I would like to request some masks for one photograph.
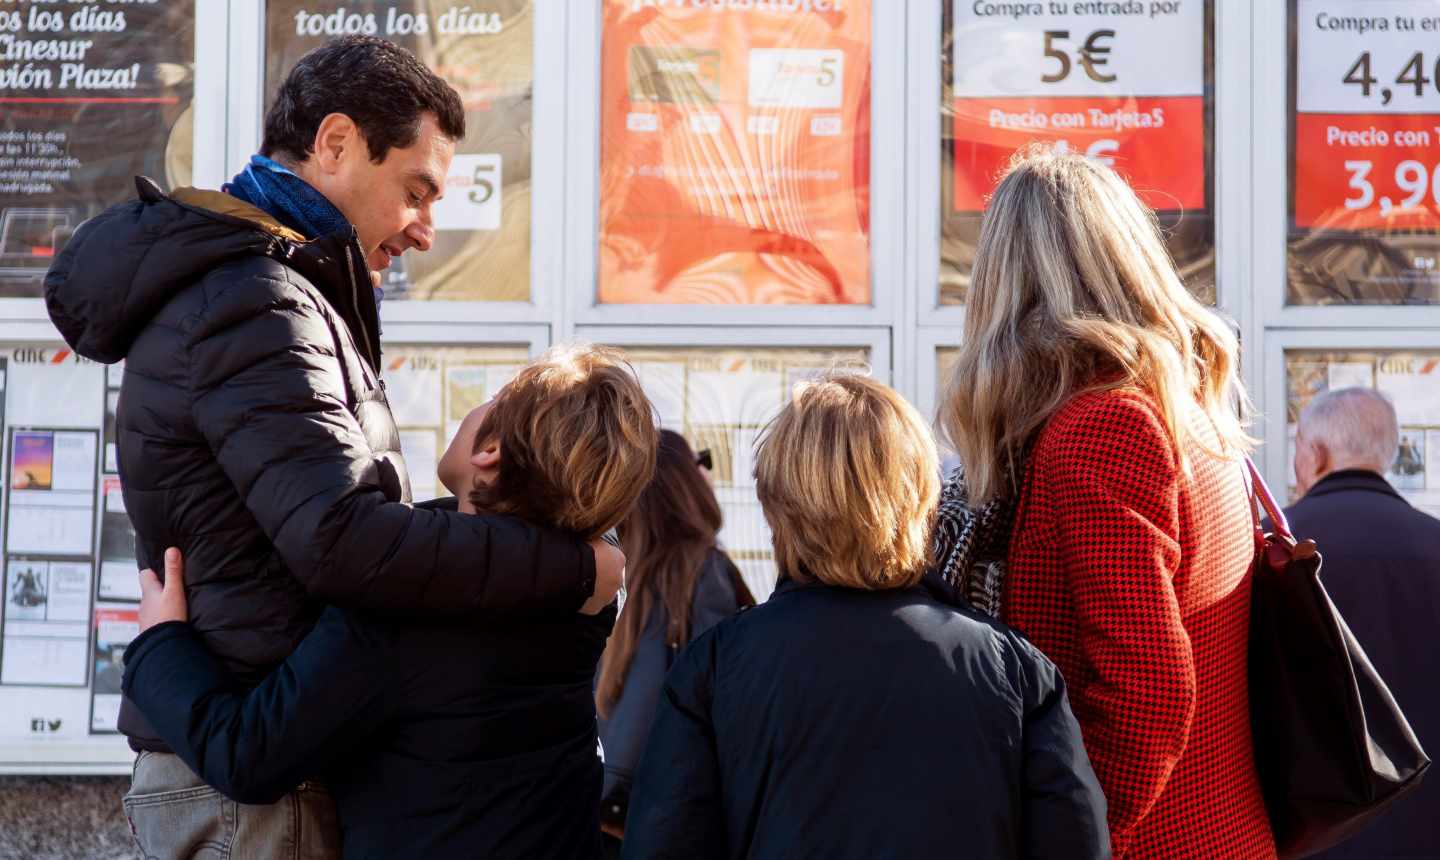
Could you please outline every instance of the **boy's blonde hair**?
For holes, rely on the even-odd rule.
[[[871,590],[908,587],[918,582],[927,566],[934,513],[940,491],[936,447],[929,429],[914,408],[889,387],[858,374],[834,373],[797,385],[790,403],[769,426],[759,444],[755,471],[759,498],[771,529],[779,573],[802,581],[817,580],[829,585]]]
[[[500,449],[497,480],[472,492],[475,507],[488,512],[514,515],[536,523],[554,526],[593,539],[622,521],[654,474],[657,439],[653,410],[623,352],[594,344],[555,347],[526,367],[496,395],[477,432],[476,451],[495,440]]]

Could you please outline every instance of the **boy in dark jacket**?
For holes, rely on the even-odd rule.
[[[1110,856],[1104,801],[1055,666],[1020,636],[975,612],[945,604],[920,587],[939,490],[936,452],[929,429],[911,406],[884,385],[855,375],[835,375],[803,386],[767,431],[756,456],[757,489],[774,541],[781,581],[769,601],[719,624],[687,646],[670,673],[630,801],[622,857],[652,859],[949,857],[1097,860]]]
[[[598,809],[602,776],[591,681],[615,616],[614,591],[593,597],[580,614],[524,619],[493,617],[480,624],[399,623],[332,608],[279,669],[248,693],[238,687],[186,623],[178,551],[167,552],[164,590],[148,571],[142,576],[141,633],[126,653],[125,690],[183,762],[235,802],[269,803],[321,771],[337,802],[346,858],[392,857],[585,858],[599,851]],[[441,479],[460,496],[461,511],[506,513],[591,540],[622,519],[654,471],[655,434],[651,406],[617,352],[590,347],[559,350],[530,366],[463,425],[441,465]],[[517,567],[507,574],[522,579],[530,573]]]

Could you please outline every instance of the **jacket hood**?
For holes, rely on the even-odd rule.
[[[44,292],[48,313],[69,346],[82,356],[107,364],[124,358],[135,338],[169,300],[221,264],[248,256],[286,257],[283,245],[304,242],[304,238],[261,210],[222,192],[182,188],[167,197],[153,181],[137,176],[138,199],[119,204],[80,225],[46,274]]]

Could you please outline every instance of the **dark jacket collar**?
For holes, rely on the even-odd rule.
[[[1395,490],[1383,476],[1372,471],[1360,469],[1347,469],[1330,473],[1317,482],[1306,495],[1306,498],[1317,497],[1337,492],[1352,491],[1366,491],[1379,493],[1403,500],[1402,496]]]
[[[947,584],[937,572],[929,570],[918,584],[902,591],[910,591],[924,594],[938,601],[954,607],[969,610],[974,609],[958,592],[954,587]],[[811,589],[849,591],[816,581],[803,582],[786,576],[780,576],[772,593],[771,599],[790,593],[803,591]]]
[[[367,264],[353,229],[309,241],[262,210],[221,192],[184,188],[167,195],[151,180],[137,177],[137,200],[114,206],[80,226],[50,268],[44,285],[48,312],[69,345],[80,354],[97,361],[114,362],[125,356],[134,340],[171,298],[225,263],[250,256],[266,256],[292,267],[321,292],[348,326],[359,350],[378,375],[380,362],[379,325]]]

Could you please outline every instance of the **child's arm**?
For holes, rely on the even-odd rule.
[[[186,621],[180,558],[173,550],[166,557],[166,585],[162,588],[152,573],[142,579],[141,634],[126,650],[123,689],[170,747],[198,775],[223,794],[241,803],[273,803],[382,725],[405,696],[385,678],[389,640],[384,631],[332,606],[291,656],[256,688],[244,692],[213,657]]]

